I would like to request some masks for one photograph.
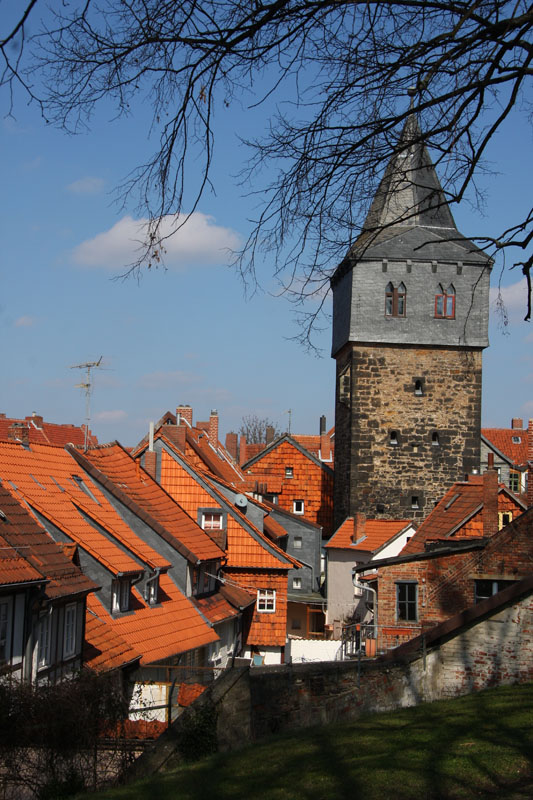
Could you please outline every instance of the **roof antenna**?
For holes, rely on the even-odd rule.
[[[77,388],[81,388],[85,390],[86,402],[86,419],[84,441],[84,452],[86,452],[88,448],[88,437],[90,417],[90,397],[92,389],[91,376],[91,370],[100,366],[103,356],[99,357],[98,361],[88,362],[71,366],[71,369],[86,369],[86,381],[75,385]]]

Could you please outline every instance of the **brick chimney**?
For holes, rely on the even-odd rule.
[[[8,440],[11,441],[21,442],[25,446],[29,445],[29,428],[27,424],[22,422],[17,422],[11,424],[8,429]]]
[[[247,444],[246,437],[242,434],[240,438],[239,453],[239,460],[241,467],[248,460],[247,449]]]
[[[511,422],[511,426],[513,430],[517,430],[518,429],[522,430],[523,428],[523,419],[521,418],[512,418]]]
[[[236,463],[238,460],[238,434],[234,432],[230,432],[226,434],[225,445],[226,449]]]
[[[326,416],[322,415],[320,418],[320,457],[322,461],[331,461],[331,446],[330,439],[326,431]]]
[[[352,542],[355,544],[365,536],[366,524],[366,515],[361,512],[357,512],[354,516],[354,529],[352,537]]]
[[[528,506],[533,506],[533,419],[530,419],[527,426],[527,502]]]
[[[192,428],[193,420],[193,410],[191,406],[186,404],[184,404],[177,407],[176,410],[177,424],[179,424],[179,418],[184,419]]]
[[[498,530],[498,474],[494,467],[494,454],[488,453],[488,468],[483,477],[483,507],[482,512],[483,534],[486,537],[494,535]]]
[[[34,423],[36,427],[42,428],[43,422],[43,417],[35,412],[34,413],[33,411],[31,416],[27,416],[26,415],[25,420]]]
[[[155,480],[157,480],[157,453],[152,450],[147,450],[144,455],[144,462],[143,467],[146,472]]]
[[[266,429],[266,444],[267,446],[272,443],[274,439],[275,429],[273,426],[267,426]]]
[[[218,442],[219,419],[217,409],[212,409],[210,415],[209,420],[208,435],[210,443],[214,446],[217,446]]]

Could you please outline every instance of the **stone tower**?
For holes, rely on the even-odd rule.
[[[458,232],[414,114],[406,122],[398,150],[387,167],[361,233],[332,277],[333,303],[333,355],[337,363],[335,435],[335,524],[360,511],[372,517],[423,519],[450,484],[480,465],[482,351],[488,344],[488,321],[490,258]]]

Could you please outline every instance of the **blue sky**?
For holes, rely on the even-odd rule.
[[[135,255],[132,245],[140,219],[133,201],[124,208],[113,203],[113,189],[157,144],[147,140],[149,117],[141,105],[129,118],[112,121],[112,109],[101,109],[87,133],[71,137],[43,123],[36,110],[19,101],[14,118],[3,117],[0,128],[3,178],[1,327],[3,362],[1,413],[22,417],[36,411],[49,421],[83,424],[86,398],[78,385],[85,374],[69,367],[103,357],[102,368],[95,372],[91,406],[91,427],[101,442],[117,439],[132,446],[146,433],[149,421],[185,402],[193,406],[195,419],[207,419],[211,408],[218,408],[222,433],[239,428],[243,414],[267,416],[286,430],[290,408],[295,433],[317,433],[321,413],[333,425],[334,363],[329,357],[330,329],[315,336],[325,356],[319,360],[289,338],[297,335],[292,306],[276,293],[267,257],[262,278],[266,289],[246,300],[238,277],[229,266],[225,248],[236,247],[246,234],[251,201],[242,195],[234,177],[247,155],[236,134],[245,135],[265,122],[262,110],[235,106],[221,119],[213,173],[217,194],[206,194],[180,241],[168,242],[167,268],[146,272],[140,282],[112,280]],[[505,270],[501,281],[511,323],[503,334],[493,313],[490,334],[491,346],[484,354],[483,425],[508,427],[512,416],[533,417],[533,326],[522,321],[525,312],[522,276]],[[460,231],[466,235],[475,231],[499,232],[528,199],[531,182],[531,131],[518,117],[510,121],[489,153],[497,172],[481,185],[487,194],[484,218],[467,207],[453,210]],[[498,281],[501,265],[495,264],[492,284]]]

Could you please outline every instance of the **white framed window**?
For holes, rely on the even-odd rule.
[[[113,581],[112,588],[112,612],[115,613],[128,611],[130,603],[130,580],[121,580]]]
[[[293,478],[294,476],[294,470],[292,466],[286,466],[285,469],[285,478]]]
[[[157,604],[158,600],[159,579],[157,575],[147,581],[145,588],[145,600],[149,605],[153,605]]]
[[[202,512],[201,526],[205,531],[214,530],[223,530],[223,512],[209,512],[205,511],[207,512]]]
[[[66,658],[73,656],[76,650],[77,616],[77,606],[75,602],[65,607],[64,627],[63,650],[63,657]]]
[[[295,536],[293,540],[293,545],[294,549],[301,549],[303,541],[301,536]]]
[[[294,500],[293,503],[293,513],[298,514],[304,514],[304,509],[305,507],[304,500]]]
[[[299,577],[294,577],[292,580],[292,588],[296,590],[300,590],[302,587],[302,579]]]
[[[39,619],[37,635],[37,647],[38,651],[37,656],[37,662],[38,668],[44,668],[50,664],[51,626],[51,609]]]
[[[0,601],[0,661],[5,661],[9,659],[8,645],[9,623],[10,616],[9,612],[10,606],[10,602],[8,599]]]
[[[273,613],[276,609],[276,591],[271,589],[258,589],[256,605],[257,611],[263,613]]]

